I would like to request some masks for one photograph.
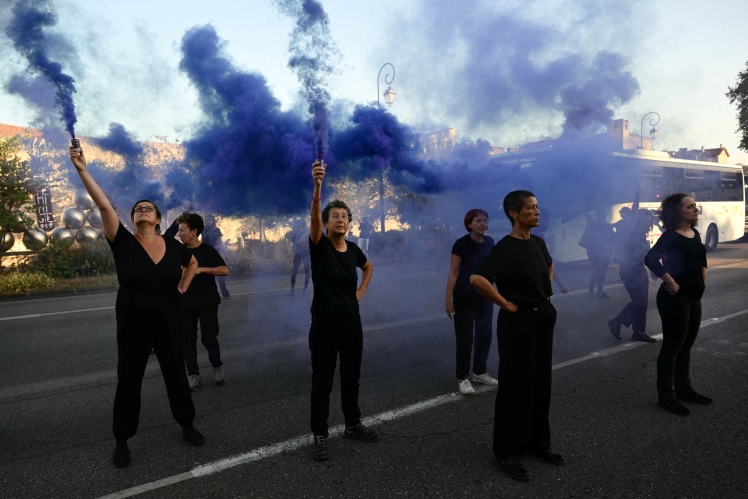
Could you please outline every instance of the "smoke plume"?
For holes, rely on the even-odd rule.
[[[295,19],[296,23],[291,35],[289,67],[296,73],[302,86],[303,93],[309,105],[309,112],[313,117],[313,129],[318,160],[327,155],[330,122],[329,117],[330,95],[326,88],[329,76],[333,70],[333,62],[338,56],[338,50],[329,32],[327,15],[319,2],[315,0],[282,0],[277,3],[282,11]]]
[[[45,33],[45,29],[57,25],[58,18],[51,4],[48,0],[17,1],[12,10],[12,18],[6,28],[6,34],[12,41],[15,49],[26,58],[31,70],[46,77],[54,87],[55,103],[59,110],[67,131],[74,139],[76,118],[73,95],[76,91],[73,78],[62,71],[62,65],[50,59],[50,51],[55,45],[55,39],[50,37]]]

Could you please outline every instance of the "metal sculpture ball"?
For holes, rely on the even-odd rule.
[[[52,245],[66,247],[71,245],[75,240],[75,235],[73,231],[64,227],[57,227],[51,232],[50,237],[50,241]]]
[[[15,243],[15,238],[11,232],[3,232],[2,237],[0,241],[0,246],[3,252],[9,251]]]
[[[90,244],[95,242],[99,237],[99,232],[91,227],[84,227],[79,229],[74,239],[81,244]]]
[[[80,189],[75,192],[74,197],[74,202],[77,208],[84,210],[88,210],[94,208],[95,204],[92,198],[85,189]]]
[[[86,221],[86,217],[85,213],[81,210],[76,208],[67,208],[63,213],[62,219],[64,224],[66,228],[71,229],[79,229],[84,225]]]
[[[93,208],[88,211],[87,216],[87,220],[89,224],[93,227],[97,229],[103,229],[103,223],[100,212],[98,208]]]
[[[40,229],[37,228],[33,228],[24,232],[22,240],[27,249],[34,251],[42,249],[46,246],[48,241],[48,237],[46,233]]]

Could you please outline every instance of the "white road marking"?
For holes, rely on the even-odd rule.
[[[281,442],[261,447],[247,452],[195,467],[189,471],[127,489],[99,498],[106,499],[124,498],[151,491],[192,479],[217,473],[244,464],[275,456],[284,452],[295,450],[305,445],[310,445],[311,437],[307,434]],[[457,392],[453,392],[403,407],[384,412],[364,419],[364,423],[368,425],[374,425],[394,420],[456,401],[463,397]],[[636,342],[629,342],[594,352],[581,357],[553,365],[551,369],[556,370],[590,360],[612,355],[646,345],[648,343]],[[706,327],[748,313],[748,309],[718,318],[712,318],[702,321],[701,327]],[[329,433],[330,437],[342,434],[345,425],[339,425],[330,429]],[[479,392],[483,393],[496,390],[496,387],[480,387]],[[651,337],[662,340],[662,334],[658,334]]]

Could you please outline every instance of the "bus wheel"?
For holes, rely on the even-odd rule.
[[[708,227],[706,235],[706,241],[705,246],[707,253],[713,250],[717,247],[718,241],[718,232],[716,226],[713,224]]]

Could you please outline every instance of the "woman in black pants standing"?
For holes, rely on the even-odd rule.
[[[471,356],[473,365],[473,382],[493,386],[498,385],[498,381],[487,372],[486,363],[490,348],[492,332],[493,302],[478,293],[470,284],[470,277],[484,259],[494,245],[494,240],[486,234],[488,226],[488,213],[481,209],[472,209],[464,216],[464,225],[468,233],[456,241],[452,247],[447,285],[445,306],[448,317],[454,321],[457,348],[456,353],[456,373],[459,391],[465,395],[473,395],[475,391],[469,379]]]
[[[707,271],[706,250],[695,227],[698,221],[699,209],[694,200],[685,193],[676,193],[669,196],[662,202],[659,215],[666,230],[645,257],[645,264],[655,275],[664,281],[657,294],[657,306],[662,320],[663,342],[657,362],[657,379],[658,405],[675,414],[686,416],[691,411],[678,401],[684,401],[707,405],[712,399],[700,394],[692,388],[689,375],[690,353],[698,332],[702,316],[701,299],[704,292]]]

